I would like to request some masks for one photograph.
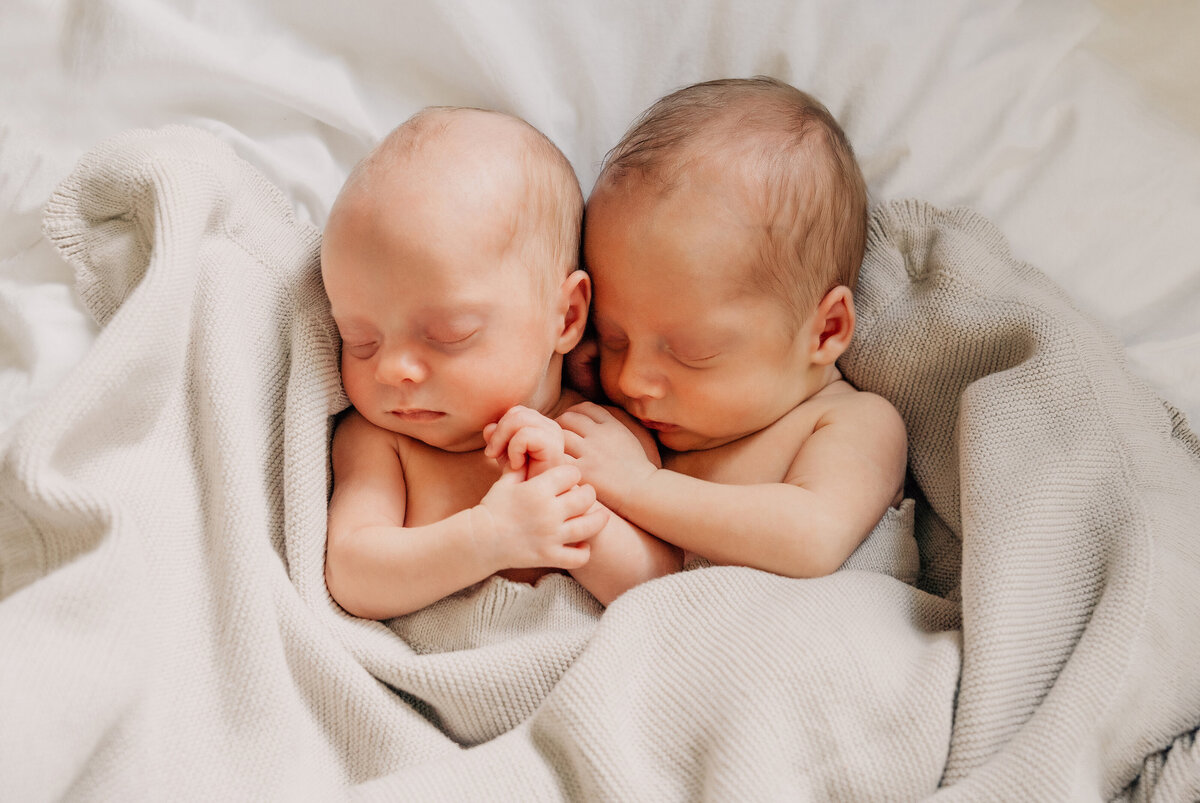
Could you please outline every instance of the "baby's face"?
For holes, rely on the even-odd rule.
[[[808,345],[782,302],[747,287],[746,280],[765,230],[731,194],[683,189],[665,198],[633,187],[599,188],[589,202],[585,232],[585,258],[593,280],[593,319],[599,340],[601,381],[607,396],[656,432],[661,445],[677,452],[720,446],[768,426],[812,394]]]
[[[341,376],[350,401],[371,423],[451,452],[483,448],[482,429],[517,403],[540,409],[558,399],[559,381],[548,372],[557,334],[549,300],[531,269],[521,263],[521,248],[506,248],[511,218],[490,210],[464,210],[461,197],[439,204],[433,193],[414,204],[403,199],[350,209],[327,227],[322,253],[324,282],[342,339]]]

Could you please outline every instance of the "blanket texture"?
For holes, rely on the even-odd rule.
[[[103,328],[93,350],[49,399],[7,431],[0,460],[0,786],[11,799],[280,799],[915,800],[1196,799],[1200,764],[1194,733],[1200,718],[1200,549],[1200,447],[1184,420],[1127,371],[1118,347],[1037,271],[1015,260],[994,228],[974,214],[903,201],[875,209],[858,299],[859,333],[842,366],[849,379],[894,401],[908,425],[921,571],[915,583],[852,567],[818,580],[790,580],[743,568],[698,568],[637,587],[604,611],[565,576],[529,587],[492,579],[413,617],[382,624],[351,618],[331,602],[322,580],[331,416],[346,405],[337,373],[337,342],[318,275],[318,231],[296,220],[281,194],[218,139],[196,130],[173,128],[118,136],[87,155],[49,203],[44,230],[76,270],[80,294]]]

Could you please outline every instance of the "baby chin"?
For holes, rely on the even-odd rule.
[[[759,429],[729,432],[698,432],[677,424],[667,424],[662,422],[642,420],[643,425],[652,431],[661,446],[674,452],[700,451],[720,447],[754,434]]]
[[[384,416],[387,428],[394,432],[422,442],[434,448],[452,452],[465,452],[481,449],[485,446],[482,434],[482,427],[468,427],[446,412],[422,409],[404,409],[386,412]]]
[[[675,452],[698,451],[722,445],[733,439],[724,439],[714,438],[698,434],[674,425],[660,425],[654,427],[650,427],[661,446]]]

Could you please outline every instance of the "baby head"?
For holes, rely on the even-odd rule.
[[[711,448],[759,431],[838,378],[835,361],[848,345],[854,329],[852,293],[866,243],[866,188],[849,143],[835,119],[816,99],[782,82],[763,77],[699,83],[662,98],[644,113],[607,157],[587,206],[583,254],[594,284],[593,318],[600,345],[600,380],[607,395],[656,432],[662,445],[677,451]]]
[[[554,144],[526,122],[497,112],[441,107],[423,110],[394,130],[354,168],[331,209],[321,248],[322,276],[342,342],[342,381],[352,405],[373,424],[452,452],[483,448],[483,427],[519,403],[545,412],[559,401],[562,357],[581,337],[590,297],[590,280],[578,267],[582,195],[572,166]]]

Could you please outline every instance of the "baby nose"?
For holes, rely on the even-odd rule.
[[[665,395],[665,379],[648,361],[634,356],[631,349],[622,364],[618,376],[618,387],[622,394],[631,399],[639,399],[643,398],[660,399]]]
[[[380,358],[376,367],[375,377],[376,381],[382,384],[399,385],[406,381],[418,383],[423,382],[429,375],[428,366],[413,353],[404,349],[386,351]]]

